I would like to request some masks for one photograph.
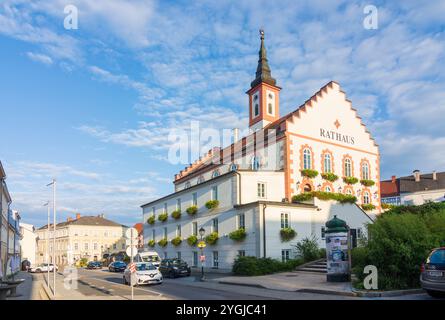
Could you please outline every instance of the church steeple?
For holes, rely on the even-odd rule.
[[[254,131],[264,128],[268,124],[278,119],[279,119],[279,94],[280,88],[276,84],[276,80],[272,77],[270,68],[268,64],[266,49],[264,43],[264,31],[260,29],[261,44],[257,69],[256,72],[256,78],[251,83],[251,88],[246,92],[249,96],[249,128]]]
[[[277,80],[272,77],[270,68],[268,64],[267,54],[266,49],[264,43],[264,30],[261,29],[260,32],[261,44],[259,52],[259,57],[258,64],[256,72],[256,76],[255,80],[251,82],[251,89],[262,82],[264,82],[274,86],[276,85],[276,81]]]

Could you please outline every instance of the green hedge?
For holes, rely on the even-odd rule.
[[[339,193],[328,192],[316,191],[311,191],[313,192],[308,192],[299,194],[292,197],[292,202],[299,202],[306,201],[310,200],[315,197],[321,200],[335,200],[341,203],[354,203],[358,200],[355,196]]]
[[[365,276],[363,272],[365,265],[375,265],[378,270],[378,290],[406,289],[419,287],[420,267],[432,249],[436,247],[445,246],[445,204],[426,204],[421,206],[402,206],[391,209],[379,216],[373,224],[369,225],[368,239],[363,248],[355,248],[352,253],[352,260],[353,270],[361,285]]]
[[[187,214],[191,215],[195,215],[197,213],[198,209],[198,207],[196,206],[190,206],[190,207],[186,209]]]
[[[239,257],[235,260],[232,268],[232,272],[236,275],[251,276],[257,276],[275,273],[279,272],[292,271],[298,266],[304,263],[302,259],[298,259],[290,260],[287,262],[283,262],[269,258],[259,258],[247,256],[243,257]]]
[[[243,241],[246,237],[247,236],[246,232],[244,228],[240,228],[240,229],[234,231],[229,234],[229,238],[235,241]]]
[[[339,177],[333,173],[329,172],[330,173],[324,173],[321,175],[323,179],[324,179],[331,182],[335,182]]]
[[[205,205],[207,209],[211,210],[219,206],[219,201],[217,200],[210,200],[206,202]]]
[[[318,176],[318,171],[310,169],[303,169],[302,171],[301,169],[301,173],[304,177],[305,176],[309,178],[316,178],[314,177]]]

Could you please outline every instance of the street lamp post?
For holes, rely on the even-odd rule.
[[[50,228],[50,210],[49,201],[48,201],[43,205],[47,207],[47,230],[46,235],[47,233],[46,240],[46,253],[45,258],[47,265],[48,263],[47,270],[47,284],[48,290],[50,289],[49,280],[50,282],[49,276],[50,278],[49,267],[49,246]]]
[[[204,261],[203,256],[204,258],[203,251],[203,247],[202,245],[200,249],[201,253],[201,281],[203,281],[205,280],[204,271]],[[205,233],[205,230],[202,226],[199,230],[200,238],[201,242],[203,242],[203,237]]]
[[[52,178],[52,182],[46,186],[52,186],[53,188],[53,271],[54,275],[53,280],[53,295],[55,299],[56,293],[56,261],[55,263],[56,257],[56,251],[55,253],[56,247],[56,180]]]

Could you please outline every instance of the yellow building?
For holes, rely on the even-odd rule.
[[[83,258],[90,260],[101,260],[104,254],[110,254],[125,251],[126,247],[125,232],[128,227],[104,218],[104,215],[92,216],[82,216],[78,213],[75,219],[68,218],[66,222],[58,223],[56,227],[55,258],[53,258],[53,225],[50,225],[49,234],[47,224],[37,230],[37,252],[36,263],[54,262],[58,265],[71,265]],[[49,259],[48,256],[47,248],[49,248]]]

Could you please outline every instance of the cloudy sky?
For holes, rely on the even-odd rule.
[[[128,224],[141,220],[140,204],[173,191],[171,183],[174,173],[183,167],[165,161],[169,146],[168,133],[174,129],[187,128],[192,120],[200,120],[201,126],[219,129],[247,126],[247,98],[245,94],[255,73],[259,45],[258,28],[265,28],[270,67],[282,90],[280,106],[282,114],[292,111],[330,80],[338,80],[382,148],[382,177],[411,174],[412,169],[445,171],[445,13],[445,1],[351,1],[347,0],[269,1],[238,1],[64,0],[2,0],[0,4],[0,158],[7,172],[7,182],[14,201],[13,208],[22,212],[23,221],[39,225],[44,223],[47,213],[41,205],[51,197],[50,189],[45,186],[54,176],[58,182],[58,203],[61,220],[77,212],[84,214],[105,213],[107,217]],[[370,30],[363,27],[364,9],[368,4],[378,8],[378,29]],[[65,5],[74,4],[78,10],[78,30],[64,29]]]

